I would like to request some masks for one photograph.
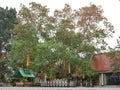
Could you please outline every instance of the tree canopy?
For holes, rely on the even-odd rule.
[[[16,14],[17,13],[15,9],[11,8],[9,9],[7,6],[5,9],[1,7],[0,8],[0,52],[3,51],[1,50],[6,48],[7,49],[8,44],[11,37],[11,31],[9,30],[13,29],[14,25],[17,23],[17,19]]]
[[[65,4],[64,8],[61,10],[56,10],[55,9],[53,17],[49,15],[49,9],[45,6],[43,6],[34,2],[32,2],[31,4],[30,2],[30,7],[22,6],[20,11],[19,12],[18,17],[20,21],[20,22],[13,30],[14,36],[12,39],[12,47],[10,56],[11,60],[11,64],[14,68],[20,65],[19,63],[26,63],[27,57],[29,55],[31,55],[30,62],[30,66],[27,68],[31,68],[35,71],[39,73],[43,70],[46,71],[56,72],[56,73],[62,70],[62,74],[63,76],[67,74],[68,72],[68,68],[67,68],[70,64],[71,69],[71,73],[75,73],[77,69],[80,74],[84,72],[87,76],[92,76],[94,71],[92,67],[92,61],[91,59],[92,55],[105,49],[105,48],[107,44],[105,41],[106,36],[107,37],[111,37],[114,32],[113,27],[110,22],[108,22],[107,18],[103,16],[103,9],[99,6],[97,6],[93,4],[88,6],[82,7],[80,9],[76,10],[72,10],[72,9],[69,4]]]
[[[10,71],[8,68],[8,64],[7,66],[8,62],[8,53],[10,50],[10,40],[12,36],[11,28],[12,30],[17,22],[17,20],[16,13],[17,13],[15,9],[14,8],[10,8],[10,10],[7,6],[5,9],[1,7],[0,8],[0,81],[5,81],[5,75],[9,75]]]

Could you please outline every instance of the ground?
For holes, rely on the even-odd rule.
[[[106,86],[102,87],[98,86],[100,87],[67,87],[69,88],[65,87],[0,87],[0,90],[120,90],[120,86]]]

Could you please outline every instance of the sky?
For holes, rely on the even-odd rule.
[[[101,5],[103,10],[104,10],[104,13],[103,13],[106,18],[107,18],[109,22],[111,22],[114,27],[115,33],[113,36],[113,38],[109,39],[111,38],[106,39],[107,43],[108,41],[109,46],[114,47],[117,45],[117,41],[116,38],[117,40],[119,35],[120,37],[119,32],[120,34],[119,28],[120,30],[120,10],[119,12],[120,6],[120,0],[0,0],[0,7],[6,8],[4,7],[9,6],[7,7],[11,8],[9,7],[16,8],[17,11],[21,10],[20,9],[20,5],[23,4],[27,6],[29,6],[30,1],[31,2],[35,2],[43,4],[41,5],[46,5],[49,9],[50,7],[50,12],[52,12],[56,9],[61,9],[63,8],[65,3],[70,4],[73,10],[74,9],[78,9],[84,6],[88,6],[90,3],[98,5]]]

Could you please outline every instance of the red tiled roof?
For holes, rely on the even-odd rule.
[[[99,55],[94,55],[92,58],[93,62],[93,66],[97,72],[102,72],[111,71],[111,67],[112,61],[106,54],[97,54]]]

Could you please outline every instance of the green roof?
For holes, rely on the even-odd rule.
[[[27,77],[31,77],[31,78],[35,77],[33,74],[25,70],[21,69],[17,70],[13,76],[15,78],[20,78]]]

